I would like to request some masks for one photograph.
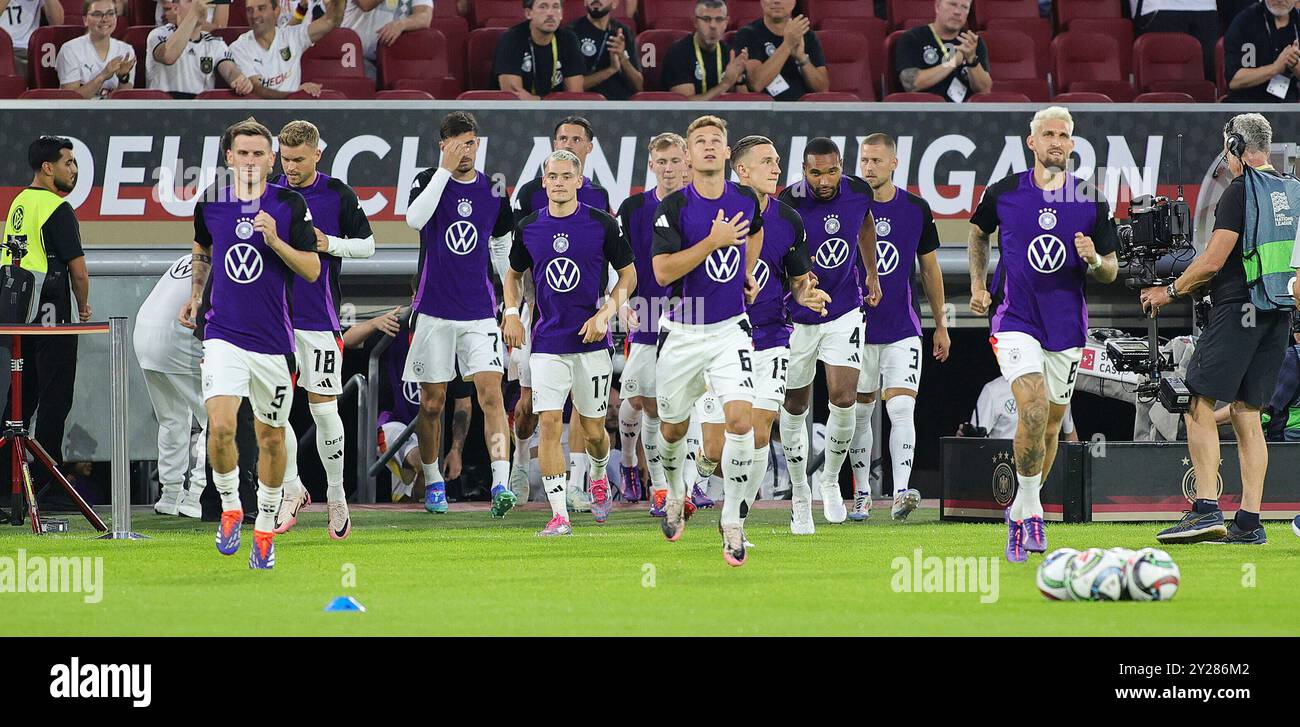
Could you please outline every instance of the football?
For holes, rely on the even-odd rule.
[[[1041,594],[1047,599],[1059,601],[1069,600],[1065,579],[1065,570],[1069,560],[1079,552],[1071,548],[1060,548],[1049,553],[1037,570],[1036,583]]]
[[[1163,601],[1172,599],[1177,592],[1180,584],[1180,569],[1167,552],[1154,548],[1143,548],[1130,558],[1125,569],[1125,578],[1128,594],[1133,600],[1144,601]]]
[[[1065,575],[1067,594],[1072,601],[1116,601],[1122,598],[1125,588],[1124,580],[1125,568],[1124,562],[1114,553],[1097,548],[1090,548],[1071,557],[1066,564]]]

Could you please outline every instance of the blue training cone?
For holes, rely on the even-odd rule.
[[[325,612],[365,612],[367,609],[354,598],[350,596],[340,596],[333,599],[324,609]]]

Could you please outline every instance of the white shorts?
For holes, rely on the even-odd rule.
[[[923,362],[922,347],[922,340],[918,335],[887,344],[865,344],[863,350],[862,365],[857,387],[859,393],[874,393],[883,389],[908,389],[914,392],[918,391]]]
[[[818,324],[794,324],[790,340],[790,350],[787,386],[792,389],[799,389],[812,385],[816,372],[816,362],[820,361],[830,366],[839,366],[860,369],[863,334],[863,316],[861,310],[854,309],[835,319]]]
[[[217,396],[233,396],[249,399],[256,419],[269,426],[280,428],[287,424],[293,401],[294,367],[293,356],[285,354],[269,354],[246,351],[224,340],[210,339],[203,343],[203,357],[200,363],[204,401]]]
[[[710,392],[700,397],[695,406],[695,413],[701,424],[713,424],[720,425],[725,424],[725,414],[720,400]]]
[[[624,398],[638,396],[652,398],[656,396],[656,377],[655,373],[657,360],[656,346],[652,344],[642,344],[634,343],[629,345],[629,350],[621,377],[621,393]]]
[[[529,359],[533,374],[533,411],[537,413],[548,411],[563,411],[567,397],[572,396],[574,408],[581,416],[589,418],[604,418],[608,409],[612,364],[608,350],[569,354],[551,354],[533,353]]]
[[[1024,374],[1039,373],[1044,376],[1049,399],[1053,403],[1066,406],[1071,400],[1077,376],[1078,365],[1082,356],[1083,348],[1079,347],[1058,351],[1045,351],[1038,340],[1026,333],[1014,331],[997,333],[992,339],[993,347],[1002,375],[1010,384]]]
[[[786,347],[775,347],[755,352],[754,358],[755,376],[754,407],[770,411],[778,411],[784,402],[789,362],[790,349]]]
[[[656,367],[657,402],[661,422],[679,423],[690,418],[698,400],[710,389],[724,404],[738,400],[753,402],[754,354],[746,317],[742,315],[714,324],[688,326],[661,323],[661,340]]]
[[[463,379],[468,380],[480,372],[504,372],[504,348],[495,319],[483,319],[472,321],[455,321],[418,314],[413,338],[411,342],[402,380],[423,383],[446,383],[456,378],[457,363]]]
[[[341,336],[331,331],[308,331],[295,329],[296,359],[299,377],[297,384],[306,391],[322,395],[338,396],[342,395],[342,371],[343,345]]]
[[[387,450],[389,444],[396,441],[407,425],[397,421],[389,421],[380,427],[380,431],[378,439],[378,455],[383,455]],[[417,435],[413,432],[402,444],[391,460],[403,468],[407,467],[406,459],[410,452],[418,448],[419,443]]]

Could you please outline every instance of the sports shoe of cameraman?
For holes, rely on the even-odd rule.
[[[1194,395],[1185,419],[1190,453],[1196,475],[1196,500],[1181,521],[1157,534],[1157,541],[1168,544],[1203,542],[1264,545],[1268,540],[1259,520],[1268,455],[1260,415],[1261,409],[1270,399],[1290,336],[1290,311],[1294,306],[1292,268],[1300,262],[1292,256],[1300,207],[1300,181],[1272,168],[1268,162],[1273,129],[1262,115],[1251,113],[1236,116],[1225,127],[1225,160],[1234,178],[1217,203],[1215,227],[1207,247],[1172,285],[1142,290],[1143,308],[1153,315],[1174,300],[1209,288],[1212,304],[1208,320],[1189,364],[1185,383]],[[1230,401],[1230,419],[1237,438],[1243,493],[1234,521],[1225,525],[1217,490],[1220,447],[1214,412],[1215,400]]]

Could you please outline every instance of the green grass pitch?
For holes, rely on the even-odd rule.
[[[1000,560],[1006,534],[1003,526],[939,523],[935,509],[920,509],[907,524],[890,522],[887,505],[878,502],[870,522],[827,525],[817,517],[817,535],[797,538],[788,533],[788,509],[756,509],[747,528],[754,547],[745,566],[731,569],[721,558],[716,509],[693,517],[680,543],[667,543],[643,508],[616,511],[603,527],[580,513],[571,539],[535,538],[550,513],[536,508],[514,512],[501,522],[480,511],[434,516],[419,510],[353,510],[354,530],[349,540],[330,541],[319,505],[302,515],[294,531],[277,538],[277,565],[271,573],[247,569],[251,527],[237,556],[222,557],[213,548],[215,524],[138,514],[133,528],[153,538],[137,542],[92,540],[85,522],[75,522],[70,534],[35,538],[24,526],[0,529],[0,556],[103,556],[103,601],[88,605],[80,594],[0,593],[6,607],[0,635],[997,635],[1298,635],[1300,541],[1285,522],[1267,524],[1270,544],[1262,547],[1197,545],[1168,548],[1182,569],[1182,587],[1169,603],[1055,603],[1040,597],[1033,580],[1041,555],[1017,566]],[[979,593],[895,593],[895,558],[911,560],[917,547],[927,556],[994,556],[999,559],[997,602],[981,605]],[[1048,525],[1049,547],[1153,546],[1157,525]],[[366,613],[325,613],[326,602],[339,595],[352,595],[368,609]]]

